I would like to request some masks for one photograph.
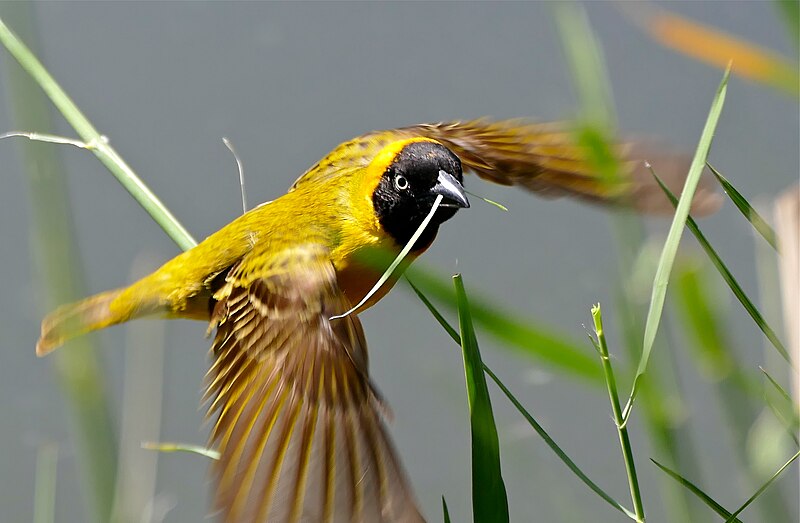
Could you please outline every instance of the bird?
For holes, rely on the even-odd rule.
[[[464,188],[464,171],[499,184],[517,186],[545,197],[568,196],[593,203],[658,213],[673,209],[641,162],[661,154],[635,140],[614,145],[613,153],[619,160],[619,176],[612,179],[597,169],[590,149],[563,123],[479,119],[425,124],[371,132],[340,144],[298,178],[285,195],[250,210],[135,283],[58,308],[43,320],[36,351],[41,357],[76,336],[141,317],[202,319],[213,336],[204,400],[213,423],[208,444],[220,453],[213,465],[213,512],[223,522],[418,522],[424,520],[387,428],[388,405],[370,378],[366,340],[358,314],[380,300],[391,289],[406,266],[431,246],[441,225],[470,204]],[[686,159],[666,154],[661,174],[675,191],[685,174]],[[718,195],[701,184],[692,205],[696,215],[712,212],[719,204]],[[382,253],[397,253],[404,247],[409,251],[401,266],[377,289],[373,288],[388,266]]]

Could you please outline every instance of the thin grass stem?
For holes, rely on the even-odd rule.
[[[86,337],[71,341],[69,350],[57,353],[51,361],[67,408],[77,450],[75,461],[78,465],[76,480],[80,484],[85,504],[84,521],[108,522],[110,516],[117,459],[115,424],[105,382],[106,374],[92,338]],[[42,306],[49,309],[74,300],[85,294],[80,257],[74,240],[73,221],[69,200],[63,196],[67,191],[66,179],[54,148],[33,142],[23,143],[22,149],[33,216],[31,240],[35,255],[35,280],[41,286]],[[28,75],[11,62],[7,60],[7,78],[15,126],[49,130],[53,125],[47,104]],[[35,43],[36,32],[31,4],[22,2],[0,2],[0,16],[13,19],[20,29]],[[7,29],[1,20],[0,28]]]
[[[218,451],[199,445],[183,443],[163,442],[142,442],[142,448],[150,450],[154,450],[167,453],[178,452],[185,452],[200,455],[213,460],[218,460],[220,455]]]
[[[716,169],[708,162],[707,167],[709,168],[734,204],[750,223],[753,227],[764,239],[768,243],[777,251],[779,248],[775,232],[767,222],[735,187]]]
[[[719,515],[727,519],[733,514],[726,509],[693,483],[679,474],[651,458],[652,462],[670,477],[684,487],[702,501]],[[734,517],[733,523],[742,523],[739,519]]]
[[[185,251],[194,246],[196,242],[158,198],[142,181],[110,145],[107,138],[99,133],[31,51],[8,27],[4,22],[0,19],[0,40],[19,63],[39,85],[89,148],[135,199],[173,240]]]
[[[53,523],[55,520],[55,507],[58,449],[54,443],[45,443],[39,447],[37,453],[34,498],[34,512],[33,523]]]
[[[773,386],[780,395],[785,399],[788,404],[793,404],[792,398],[786,390],[766,371],[763,367],[759,366],[760,370]]]
[[[612,367],[604,332],[600,305],[596,304],[591,310],[597,342],[596,347],[601,357],[602,366],[614,417],[617,428],[631,495],[637,522],[645,522],[645,513],[643,504],[630,441],[625,421],[623,417],[618,395],[615,376]]]

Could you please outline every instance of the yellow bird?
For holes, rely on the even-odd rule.
[[[129,287],[105,292],[56,310],[44,320],[36,354],[45,355],[75,336],[144,316],[208,320],[209,332],[216,331],[211,350],[213,362],[207,376],[208,413],[217,419],[209,439],[221,456],[212,467],[215,484],[214,508],[225,522],[412,522],[423,520],[383,420],[383,400],[369,379],[367,346],[357,313],[378,301],[396,281],[397,273],[353,313],[343,315],[365,298],[386,267],[375,264],[375,251],[399,252],[429,215],[438,196],[441,203],[406,258],[406,264],[428,248],[442,223],[470,204],[463,188],[462,168],[494,182],[519,186],[547,196],[569,195],[597,203],[628,205],[643,211],[672,210],[669,203],[634,160],[642,156],[635,144],[618,147],[623,175],[614,183],[595,172],[587,150],[576,143],[568,129],[556,124],[479,120],[422,125],[370,133],[342,144],[304,173],[282,197],[253,209]],[[695,212],[713,211],[718,200],[701,186],[694,203]],[[670,157],[663,168],[655,161],[659,174],[680,180],[681,171]]]

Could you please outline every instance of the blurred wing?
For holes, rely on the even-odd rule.
[[[643,142],[631,142],[617,146],[615,153],[620,161],[621,172],[618,180],[609,180],[596,170],[588,147],[576,142],[575,135],[566,125],[559,123],[536,124],[521,120],[490,121],[481,119],[472,121],[425,124],[399,129],[395,132],[432,138],[449,148],[461,159],[465,171],[470,169],[481,178],[504,185],[517,185],[546,197],[570,196],[596,203],[629,206],[640,212],[653,213],[671,213],[674,209],[653,178],[644,162],[648,161],[659,176],[676,195],[681,193],[691,158],[665,151],[663,147]],[[708,177],[703,177],[695,195],[692,210],[697,215],[708,214],[717,210],[723,201]]]
[[[680,195],[692,159],[687,155],[676,153],[654,142],[632,141],[616,145],[613,152],[619,161],[619,176],[612,180],[597,171],[590,147],[577,142],[573,131],[564,123],[533,123],[526,120],[510,120],[494,121],[480,119],[471,121],[425,124],[384,131],[375,131],[341,144],[306,172],[295,182],[290,191],[303,183],[328,180],[348,170],[365,168],[382,148],[397,139],[421,136],[433,139],[445,145],[461,159],[465,171],[471,171],[482,178],[499,184],[520,186],[545,197],[568,196],[598,204],[628,206],[642,213],[671,214],[674,208],[653,178],[646,161],[674,194]],[[710,176],[702,176],[696,190],[691,212],[697,216],[716,212],[723,200]]]
[[[225,522],[423,522],[380,414],[381,404],[368,379],[366,344],[360,322],[354,314],[331,322],[330,317],[347,311],[350,304],[337,287],[334,270],[323,248],[314,244],[287,250],[259,265],[257,271],[247,271],[247,258],[232,268],[223,287],[214,295],[217,300],[210,327],[218,329],[212,347],[214,362],[208,374],[207,400],[213,398],[208,413],[217,417],[210,441],[221,454],[213,469],[216,482],[216,508]]]

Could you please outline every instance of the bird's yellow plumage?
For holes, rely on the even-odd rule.
[[[221,454],[213,468],[216,486],[215,507],[226,522],[409,522],[422,520],[382,418],[383,402],[369,379],[366,341],[356,313],[334,320],[361,300],[383,272],[371,252],[400,250],[431,211],[436,196],[444,201],[410,253],[409,262],[430,246],[440,225],[468,203],[462,187],[462,168],[494,182],[522,187],[547,196],[569,195],[592,202],[629,206],[649,212],[672,208],[635,163],[637,145],[619,146],[623,175],[613,184],[594,171],[589,152],[573,141],[571,133],[554,124],[480,120],[415,126],[371,133],[339,145],[297,180],[286,195],[251,210],[131,286],[101,294],[56,310],[44,320],[36,352],[43,356],[74,336],[146,315],[206,320],[215,335],[206,392],[210,415],[216,419],[210,442]],[[695,212],[711,211],[718,201],[702,186],[695,201]],[[674,159],[658,173],[675,184],[683,173]],[[373,305],[392,287],[392,279],[363,306]]]

